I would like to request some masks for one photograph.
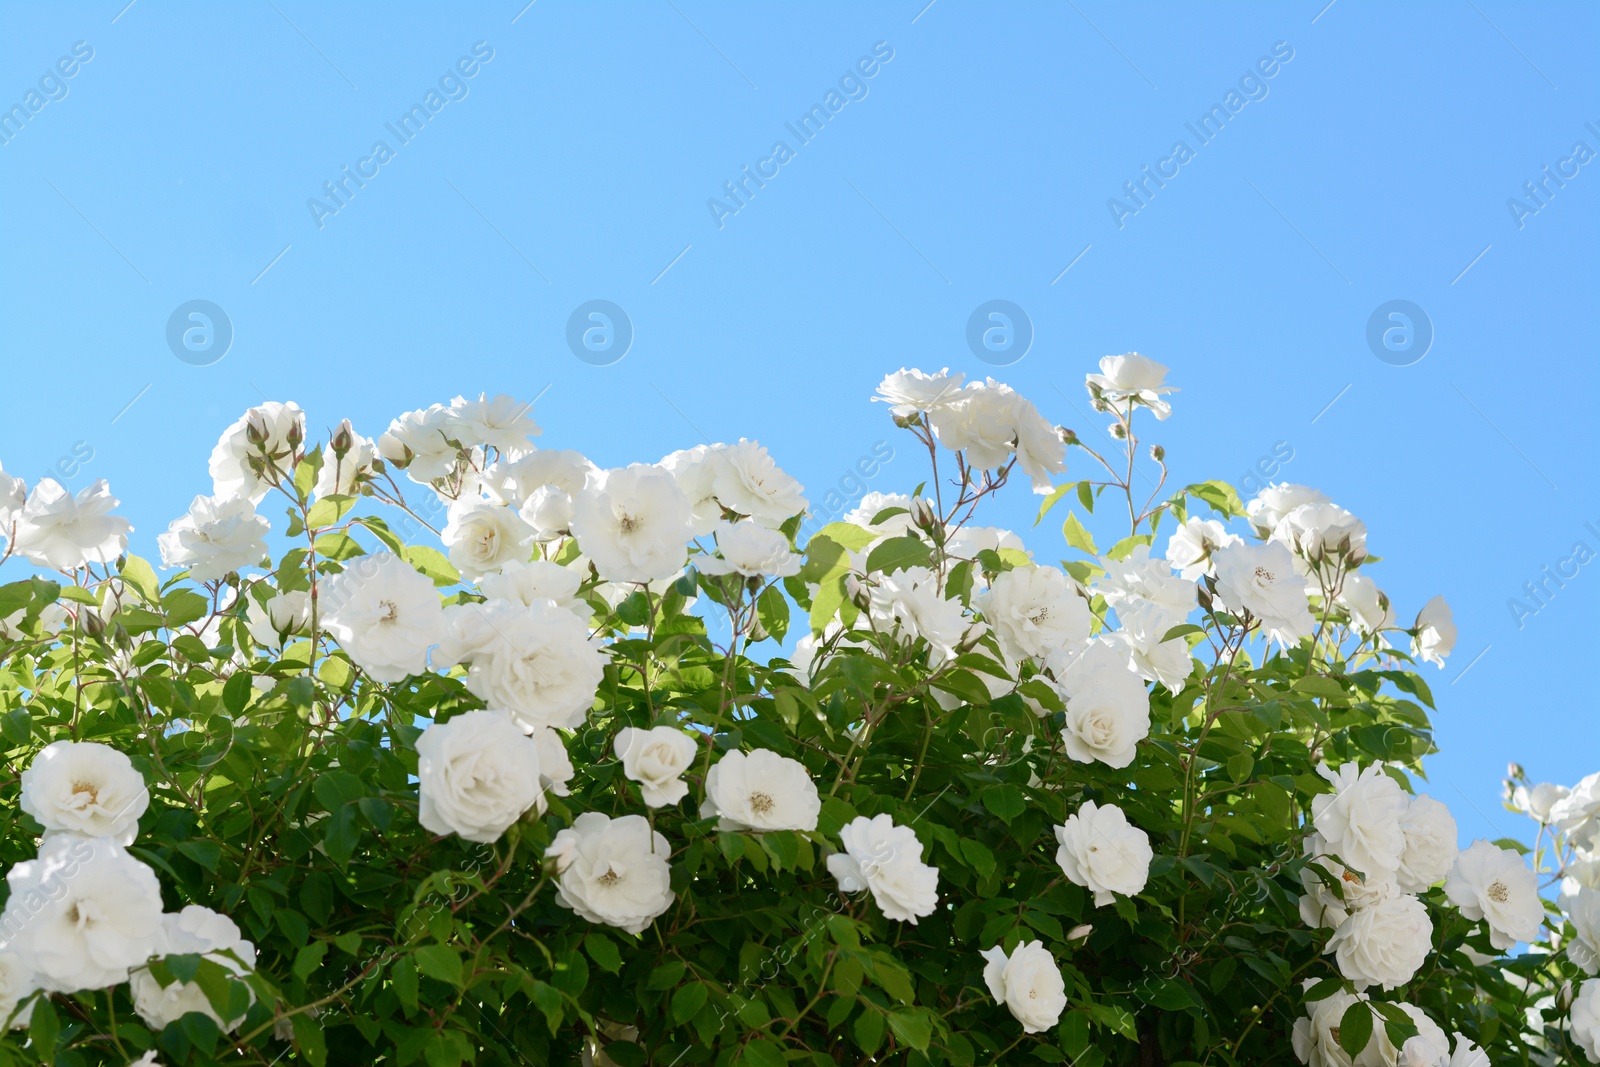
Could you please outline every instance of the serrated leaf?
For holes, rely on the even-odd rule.
[[[670,1015],[673,1025],[681,1025],[699,1012],[708,999],[708,988],[704,983],[696,982],[679,988],[674,994],[670,1003]]]
[[[1069,514],[1063,525],[1063,535],[1068,544],[1092,556],[1098,556],[1099,554],[1092,536],[1080,522],[1075,514]]]
[[[885,540],[872,550],[867,559],[866,571],[888,574],[914,566],[927,566],[931,559],[931,551],[927,543],[913,534]]]
[[[1339,1045],[1352,1057],[1360,1054],[1366,1047],[1373,1033],[1373,1012],[1367,1001],[1356,1001],[1347,1008],[1342,1017],[1339,1027]]]
[[[417,969],[422,974],[450,984],[459,988],[462,982],[463,968],[462,960],[455,950],[443,945],[427,945],[416,950],[414,954]]]

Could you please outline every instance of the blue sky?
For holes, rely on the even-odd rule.
[[[615,466],[709,440],[758,437],[818,500],[885,441],[896,450],[868,487],[908,491],[926,472],[868,395],[885,372],[906,365],[993,373],[1093,440],[1080,383],[1098,356],[1137,349],[1172,366],[1176,413],[1158,429],[1180,483],[1215,477],[1241,482],[1261,459],[1292,452],[1275,476],[1320,487],[1369,523],[1378,579],[1406,618],[1437,592],[1453,604],[1462,637],[1446,671],[1427,670],[1440,702],[1431,789],[1454,809],[1465,837],[1521,834],[1532,825],[1499,809],[1499,775],[1514,756],[1537,777],[1569,782],[1600,766],[1591,664],[1600,565],[1576,563],[1575,544],[1600,552],[1592,431],[1597,343],[1600,10],[1591,5],[1301,3],[1150,8],[1095,3],[984,5],[948,0],[746,8],[679,0],[598,6],[548,1],[396,8],[268,0],[228,5],[112,1],[9,6],[0,40],[0,108],[23,107],[0,143],[0,462],[31,482],[65,459],[72,488],[107,477],[135,523],[134,549],[153,556],[155,535],[208,485],[204,461],[221,428],[262,397],[298,400],[319,428],[346,416],[374,435],[398,412],[482,389],[538,399],[543,441]],[[993,299],[1021,308],[1033,337],[1022,359],[996,369],[967,345],[968,317]],[[598,299],[622,309],[633,337],[624,357],[576,355],[566,339],[575,310]],[[173,353],[168,319],[195,299],[221,307],[233,334],[226,355]],[[1396,299],[1422,310],[1432,342],[1393,352],[1368,346],[1369,319]],[[991,515],[1023,532],[1041,560],[1060,553],[1058,524],[1027,531],[1036,503],[1020,486]]]

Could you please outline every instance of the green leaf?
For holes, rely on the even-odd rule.
[[[981,843],[971,838],[961,838],[960,843],[961,853],[968,863],[981,878],[987,879],[993,875],[996,869],[996,862],[993,853]]]
[[[885,1016],[875,1006],[868,1004],[855,1022],[853,1028],[853,1036],[857,1045],[864,1052],[869,1054],[875,1051],[881,1042],[885,1024]]]
[[[37,996],[29,1026],[29,1036],[34,1052],[44,1064],[54,1064],[60,1025],[53,1006],[48,996],[42,993]]]
[[[463,966],[461,958],[454,949],[443,945],[428,945],[416,950],[414,954],[417,968],[422,974],[450,984],[458,988],[462,985]]]
[[[886,540],[873,549],[866,562],[866,571],[888,574],[914,566],[927,566],[931,560],[931,551],[927,543],[912,534]]]
[[[622,965],[622,959],[616,944],[603,935],[596,933],[589,933],[584,940],[584,947],[590,957],[604,970],[613,974],[619,973]]]
[[[1234,488],[1227,483],[1219,480],[1212,480],[1186,486],[1184,492],[1206,503],[1213,510],[1228,516],[1239,516],[1246,514],[1246,508]]]
[[[806,548],[806,561],[798,576],[804,581],[811,584],[826,584],[829,580],[846,572],[849,566],[848,555],[843,545],[819,533],[808,540]]]
[[[295,976],[303,982],[316,970],[320,967],[327,953],[328,947],[328,941],[312,941],[297,951],[292,969]]]
[[[319,801],[331,812],[336,812],[346,804],[359,798],[365,794],[367,788],[360,778],[346,771],[340,770],[331,770],[320,775],[314,785],[314,791]]]
[[[426,545],[409,545],[404,552],[404,559],[420,572],[432,580],[436,586],[445,587],[457,584],[460,580],[460,576],[456,569],[442,553]]]
[[[850,551],[858,551],[876,539],[878,535],[857,525],[840,522],[833,522],[824,526],[813,536],[813,540],[817,537],[825,538]]]
[[[670,1005],[670,1018],[674,1026],[681,1025],[699,1012],[708,999],[708,988],[704,983],[696,982],[679,988],[673,995]]]
[[[1254,760],[1251,754],[1246,752],[1241,752],[1230,757],[1227,761],[1227,767],[1229,775],[1231,781],[1237,784],[1247,782],[1254,766]]]
[[[788,603],[779,586],[770,584],[761,594],[757,603],[757,615],[761,626],[774,640],[782,642],[788,630],[790,613]]]
[[[891,1013],[888,1018],[889,1026],[899,1041],[925,1053],[932,1037],[932,1024],[927,1009],[897,1010]]]
[[[1076,490],[1080,483],[1074,482],[1069,482],[1054,488],[1041,504],[1034,523],[1036,527],[1056,503],[1067,494]]]
[[[129,554],[123,557],[120,573],[125,583],[133,588],[146,603],[154,605],[160,602],[160,584],[154,571],[147,561],[137,555]]]
[[[759,1038],[744,1046],[740,1054],[739,1063],[752,1065],[752,1067],[785,1067],[786,1061],[781,1047],[774,1041],[768,1038]]]
[[[686,965],[681,961],[671,960],[653,969],[646,983],[646,989],[653,991],[662,991],[673,988],[678,984],[686,969]]]
[[[335,524],[353,508],[358,498],[350,496],[329,496],[321,499],[312,506],[308,513],[305,524],[312,530],[319,530]]]
[[[1026,809],[1026,801],[1020,790],[1013,786],[1005,784],[984,787],[981,797],[984,806],[993,814],[1008,824]]]
[[[809,621],[812,632],[818,635],[822,634],[828,625],[833,621],[845,599],[845,578],[841,575],[824,582],[815,592],[809,616]]]
[[[418,1005],[418,979],[415,965],[409,957],[401,957],[392,967],[390,977],[392,987],[408,1015],[416,1013]]]
[[[1099,552],[1092,537],[1079,521],[1075,514],[1070,514],[1063,524],[1063,535],[1068,544],[1092,556],[1098,556]]]
[[[324,1067],[327,1059],[325,1040],[321,1027],[305,1012],[291,1017],[294,1035],[294,1041],[312,1067]]]
[[[1357,1056],[1365,1049],[1372,1035],[1373,1029],[1373,1015],[1372,1010],[1367,1001],[1356,1001],[1349,1006],[1341,1018],[1339,1040],[1340,1045],[1350,1056]]]
[[[209,840],[188,840],[177,843],[178,851],[213,873],[217,870],[222,848],[218,842]]]
[[[1344,988],[1344,982],[1340,977],[1328,976],[1320,979],[1317,983],[1306,990],[1302,998],[1307,1004],[1326,999]]]

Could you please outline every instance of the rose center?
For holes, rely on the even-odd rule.
[[[89,804],[99,804],[98,788],[94,783],[83,781],[74,781],[72,787],[73,798],[86,797]]]
[[[378,605],[379,609],[379,622],[395,622],[398,616],[398,608],[396,604],[389,600],[381,600]]]
[[[608,888],[617,885],[622,879],[622,874],[617,871],[613,866],[608,864],[607,871],[596,880],[600,885]]]
[[[749,805],[751,810],[758,814],[764,815],[770,812],[776,805],[771,795],[765,792],[758,791],[752,793],[749,798]]]
[[[639,520],[629,514],[625,513],[619,517],[619,528],[622,533],[627,534],[634,532],[641,524]]]
[[[1486,891],[1486,895],[1493,901],[1497,903],[1504,903],[1509,900],[1510,894],[1508,887],[1501,881],[1497,880],[1490,884]]]
[[[1269,584],[1275,581],[1275,574],[1271,571],[1263,567],[1257,566],[1254,572],[1256,578]]]

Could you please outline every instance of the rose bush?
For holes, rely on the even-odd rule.
[[[1448,657],[1456,631],[1442,598],[1403,615],[1374,582],[1365,524],[1312,488],[1274,485],[1248,503],[1217,480],[1170,490],[1164,449],[1139,445],[1144,422],[1174,415],[1165,366],[1136,354],[1106,358],[1084,384],[1116,450],[1097,449],[1002,383],[906,369],[886,377],[877,398],[930,463],[913,493],[878,494],[797,545],[808,504],[801,486],[755,441],[696,446],[653,463],[601,470],[577,452],[535,449],[531,405],[487,395],[403,414],[372,440],[343,423],[318,444],[292,402],[253,407],[224,432],[210,460],[211,488],[159,538],[160,568],[127,551],[129,526],[104,482],[77,493],[0,475],[4,559],[44,572],[0,584],[0,839],[9,890],[0,919],[0,1064],[676,1064],[1011,1063],[1462,1067],[1599,1060],[1600,952],[1600,775],[1569,789],[1514,780],[1509,799],[1541,823],[1531,868],[1514,842],[1461,843],[1447,805],[1420,792],[1433,700],[1418,664]],[[1017,474],[1065,541],[1033,546],[976,516]]]

